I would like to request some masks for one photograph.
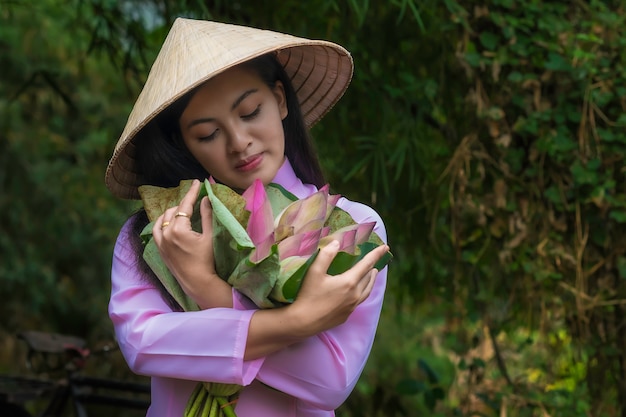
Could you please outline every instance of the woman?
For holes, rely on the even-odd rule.
[[[148,222],[144,212],[133,215],[122,228],[115,247],[112,268],[112,291],[109,310],[123,354],[134,373],[152,376],[152,402],[148,416],[180,416],[198,380],[243,385],[235,409],[238,416],[331,416],[353,389],[369,355],[381,309],[386,278],[386,268],[379,272],[372,267],[389,249],[384,245],[371,252],[346,273],[334,277],[325,274],[337,251],[337,244],[323,248],[308,272],[294,303],[282,308],[260,310],[216,274],[212,257],[211,208],[206,197],[200,205],[203,233],[192,232],[189,219],[201,184],[196,180],[178,207],[171,208],[156,220],[152,233],[161,256],[184,290],[203,310],[183,313],[142,260],[139,233]],[[308,138],[307,129],[321,118],[343,94],[352,76],[352,61],[346,50],[329,42],[309,40],[252,28],[178,18],[164,43],[118,143],[106,173],[106,184],[115,196],[138,199],[137,185],[150,184],[165,187],[176,186],[181,179],[212,177],[234,189],[245,190],[257,177],[265,184],[276,182],[301,199],[315,192],[325,182]],[[341,198],[337,205],[359,222],[377,221],[374,231],[386,242],[384,224],[370,207]]]

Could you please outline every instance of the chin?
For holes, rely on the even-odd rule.
[[[250,183],[251,184],[255,179],[259,179],[264,185],[267,185],[273,181],[277,174],[280,167],[275,167],[277,168],[263,170],[259,172],[252,176]]]
[[[274,168],[270,169],[263,169],[253,173],[246,175],[239,181],[235,181],[231,182],[236,186],[230,188],[235,188],[243,190],[247,189],[257,178],[266,186],[272,182],[276,176],[280,168],[280,166]]]
[[[251,176],[250,178],[243,181],[239,181],[233,185],[228,185],[232,188],[236,190],[241,193],[251,186],[257,178],[262,182],[265,186],[271,183],[271,179],[266,181],[265,177],[261,176]]]

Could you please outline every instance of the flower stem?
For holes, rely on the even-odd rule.
[[[213,399],[211,406],[210,413],[209,411],[208,417],[219,417],[219,403],[217,397],[213,397],[212,399]]]
[[[207,391],[204,388],[200,390],[200,391],[193,403],[189,411],[189,414],[185,414],[185,416],[183,417],[196,417],[197,414],[201,406],[204,402],[206,397],[209,395]]]
[[[209,393],[205,400],[203,408],[201,413],[201,417],[210,417],[210,412],[216,402],[214,397]]]
[[[188,401],[183,415],[186,417],[189,416],[193,416],[193,414],[190,414],[191,410],[197,399],[204,387],[201,383],[198,383],[194,389]]]
[[[218,402],[223,413],[225,417],[237,417],[232,406],[232,402],[231,404],[226,397],[216,397],[217,402]]]

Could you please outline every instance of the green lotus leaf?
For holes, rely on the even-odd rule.
[[[360,249],[359,253],[355,255],[351,255],[341,251],[331,264],[328,270],[328,275],[335,275],[340,274],[346,271],[363,258],[367,254],[380,245],[372,242],[365,242],[357,246]],[[373,267],[379,271],[385,267],[392,260],[393,256],[390,251],[384,254]]]
[[[287,205],[291,202],[298,200],[298,197],[284,188],[284,187],[279,184],[275,183],[271,183],[265,188],[267,188],[267,192],[270,193],[276,192],[281,194],[284,199],[289,200],[289,203],[285,204]]]
[[[142,200],[144,208],[150,221],[153,222],[169,208],[178,205],[179,203],[188,191],[192,183],[192,180],[184,180],[179,183],[179,186],[170,188],[165,188],[149,185],[144,185],[137,187]]]
[[[143,256],[144,259],[159,279],[168,292],[185,311],[196,311],[200,309],[195,302],[183,291],[176,279],[165,265],[161,258],[154,240],[151,239],[146,245],[144,249]]]
[[[332,262],[327,271],[328,275],[338,275],[345,272],[353,266],[367,254],[380,245],[370,242],[364,242],[358,246],[358,251],[355,255],[345,252],[339,252]],[[389,263],[393,257],[391,253],[387,252],[374,266],[379,271]]]
[[[225,228],[235,241],[238,247],[243,248],[248,248],[253,249],[254,245],[248,235],[244,227],[232,213],[227,205],[228,204],[237,204],[240,198],[245,207],[245,201],[242,197],[235,193],[226,193],[221,196],[227,196],[224,202],[218,197],[214,191],[214,187],[206,180],[205,185],[212,208],[213,212],[213,219],[218,221],[219,225]],[[215,187],[218,191],[221,187]]]
[[[255,247],[246,230],[250,215],[243,197],[225,185],[212,183],[205,181],[197,199],[191,221],[193,230],[201,232],[201,219],[199,205],[203,196],[207,195],[212,205],[214,256],[217,273],[236,289],[249,298],[260,308],[272,308],[294,301],[300,288],[302,281],[320,249],[309,257],[296,255],[279,261],[278,245],[273,243],[269,256],[255,263],[250,261],[250,256]],[[144,258],[168,291],[185,311],[197,310],[198,306],[184,293],[176,280],[165,266],[152,239],[152,230],[155,220],[168,208],[179,204],[191,185],[191,179],[180,182],[179,187],[169,188],[142,186],[140,191],[145,208],[151,221],[141,232],[141,238],[144,245]],[[329,274],[336,275],[344,272],[350,268],[366,254],[383,243],[379,236],[372,232],[367,241],[358,245],[354,253],[339,252],[328,269]],[[265,188],[275,218],[298,198],[279,185],[272,183]],[[331,233],[356,224],[350,215],[340,208],[333,207],[331,213],[325,217],[325,227],[329,228]],[[375,266],[379,270],[385,267],[394,257],[388,252]],[[285,228],[293,228],[293,225],[286,224]],[[337,202],[332,200],[331,207]]]
[[[348,213],[339,207],[335,207],[326,221],[325,226],[330,227],[330,234],[342,228],[356,223]]]
[[[273,246],[271,254],[258,263],[251,263],[247,257],[240,261],[228,279],[228,283],[250,299],[260,308],[273,308],[278,306],[268,298],[276,283],[280,270],[280,265],[276,245]]]
[[[339,207],[335,207],[325,224],[325,225],[330,227],[330,232],[331,234],[336,231],[345,227],[356,223],[348,213]],[[368,241],[373,243],[377,246],[383,245],[384,243],[376,233],[372,232],[368,240]]]
[[[245,208],[246,202],[242,196],[227,186],[220,184],[210,184],[210,187],[215,197],[219,199],[222,204],[227,207],[230,213],[239,223],[245,230],[250,214]],[[205,183],[205,188],[208,187],[208,182]]]
[[[152,237],[152,231],[154,224],[154,222],[149,222],[140,233],[140,237],[144,246],[149,242]]]
[[[294,301],[301,286],[301,284],[310,266],[313,262],[319,252],[319,249],[305,262],[289,275],[288,274],[284,274],[279,277],[275,291],[277,295],[277,299],[290,303]],[[278,294],[282,293],[282,299]]]

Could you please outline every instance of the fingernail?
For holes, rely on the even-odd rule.
[[[338,249],[340,245],[338,241],[337,240],[333,240],[327,245],[332,249]]]

